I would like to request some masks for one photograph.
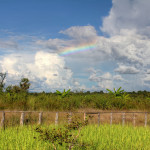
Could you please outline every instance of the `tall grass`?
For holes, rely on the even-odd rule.
[[[93,150],[149,150],[150,144],[150,129],[148,126],[147,128],[143,127],[138,127],[126,126],[122,127],[121,125],[113,125],[111,126],[106,124],[104,125],[96,126],[92,125],[88,125],[88,126],[82,129],[81,134],[84,135],[80,137],[80,142],[85,142],[89,144],[88,148],[86,149]],[[41,141],[34,139],[34,137],[38,137],[38,133],[34,132],[35,126],[23,126],[25,127],[21,127],[7,128],[4,132],[4,130],[0,132],[0,138],[1,136],[0,145],[0,149],[7,150],[7,149],[14,150],[52,150],[52,146],[49,143]],[[55,127],[52,125],[50,126],[43,126],[43,128],[50,128]],[[62,147],[59,147],[59,150],[64,150],[64,146],[60,146]]]
[[[98,127],[89,126],[85,128],[82,132],[83,135],[82,140],[91,143],[92,146],[91,149],[100,150],[148,150],[150,146],[150,128],[139,127],[127,126],[122,127],[121,125],[111,125],[113,126],[107,125],[102,125]]]

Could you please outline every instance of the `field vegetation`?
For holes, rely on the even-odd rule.
[[[107,93],[102,92],[104,91],[90,93],[90,91],[84,92],[83,91],[75,92],[71,91],[70,89],[66,91],[61,92],[57,90],[54,93],[50,92],[47,93],[43,91],[44,92],[38,93],[30,93],[29,90],[31,84],[28,78],[22,78],[19,84],[17,85],[10,85],[6,87],[5,86],[4,82],[6,77],[6,74],[2,73],[0,73],[0,110],[34,110],[53,111],[57,110],[62,111],[70,110],[74,111],[80,109],[85,109],[89,108],[93,109],[110,110],[149,110],[150,106],[150,92],[146,91],[130,92],[126,92],[120,87],[119,89],[112,91],[108,89],[107,88]]]
[[[127,126],[122,127],[121,125],[113,125],[111,126],[106,124],[104,125],[99,125],[101,126],[93,125],[89,125],[83,128],[79,137],[79,144],[82,145],[83,143],[87,143],[87,145],[86,149],[89,150],[142,150],[149,150],[150,144],[150,128]],[[39,136],[39,132],[35,132],[36,126],[26,126],[22,127],[17,127],[7,128],[4,132],[4,130],[0,132],[0,138],[1,136],[0,145],[0,149],[7,150],[7,149],[14,150],[53,150],[53,146],[50,142],[41,140],[34,138]],[[65,145],[60,145],[56,148],[59,150],[66,150],[66,149]],[[55,126],[53,125],[49,126],[42,126],[43,129],[47,129],[51,130]],[[75,147],[72,149],[76,150],[81,149],[81,150],[86,148],[84,147]],[[56,127],[59,128],[60,126]]]
[[[129,99],[125,99],[116,97],[107,93],[101,93],[97,92],[89,93],[88,92],[84,93],[75,93],[71,92],[69,96],[67,97],[62,98],[55,93],[44,93],[46,92],[38,93],[23,93],[25,92],[18,93],[14,92],[10,93],[9,92],[5,92],[0,95],[0,110],[7,110],[5,109],[14,110],[41,110],[46,111],[61,110],[59,111],[68,110],[73,110],[89,108],[107,110],[136,110],[149,110],[150,106],[150,92],[149,92],[143,91],[145,92],[133,93],[135,92],[129,93],[130,97]]]

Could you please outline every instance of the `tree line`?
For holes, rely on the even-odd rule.
[[[19,84],[20,85],[10,85],[5,88],[5,82],[4,82],[6,78],[6,75],[8,74],[4,73],[0,73],[0,93],[7,92],[11,93],[15,93],[28,92],[28,88],[29,89],[31,84],[30,83],[28,78],[22,78]]]

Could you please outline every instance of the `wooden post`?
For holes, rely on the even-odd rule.
[[[4,130],[5,128],[5,112],[3,110],[2,114],[1,125],[1,126]]]
[[[122,116],[122,124],[124,127],[125,121],[125,113],[123,113]]]
[[[145,113],[145,128],[147,125],[147,113]]]
[[[135,126],[135,113],[133,113],[133,126]]]
[[[39,120],[38,124],[41,125],[42,123],[42,117],[43,113],[41,111],[39,114]]]
[[[69,112],[68,115],[68,124],[70,124],[72,119],[72,112]]]
[[[110,125],[112,125],[112,113],[110,113]]]
[[[84,122],[86,120],[87,116],[86,112],[85,114],[84,112]]]
[[[100,113],[98,113],[98,127],[100,124]]]
[[[24,121],[25,113],[23,111],[21,114],[20,121],[20,125],[23,126],[24,125]]]
[[[55,125],[58,125],[58,112],[56,112],[55,121]]]

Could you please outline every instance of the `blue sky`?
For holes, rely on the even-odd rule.
[[[57,90],[70,89],[73,91],[102,91],[100,90],[106,91],[106,87],[110,89],[121,87],[127,91],[150,90],[150,62],[149,58],[150,54],[150,20],[148,15],[150,12],[150,3],[146,0],[104,0],[43,0],[20,0],[0,0],[0,72],[7,72],[6,86],[18,84],[22,77],[28,77],[32,85],[30,90],[38,92],[42,91],[53,92]],[[60,53],[72,49],[75,51],[72,55],[60,56]],[[86,48],[92,44],[95,48],[77,52],[74,50]]]
[[[0,3],[0,17],[2,20],[0,27],[1,29],[6,30],[20,34],[32,34],[41,36],[42,33],[42,35],[51,36],[55,37],[58,36],[58,32],[61,30],[65,30],[71,26],[75,26],[94,25],[96,29],[98,29],[102,22],[102,17],[108,15],[108,13],[112,5],[111,0],[104,1],[94,0],[43,0],[45,1],[37,0],[29,0],[25,1],[13,0],[14,1],[6,0],[1,0]]]

